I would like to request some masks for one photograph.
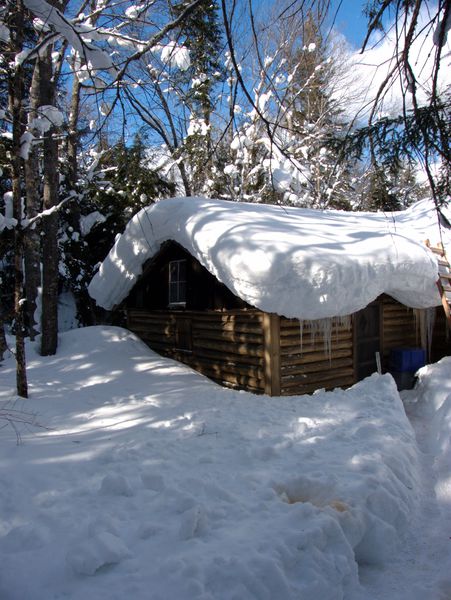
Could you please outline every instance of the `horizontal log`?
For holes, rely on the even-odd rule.
[[[405,338],[403,339],[399,339],[391,341],[390,343],[386,342],[383,345],[381,351],[385,354],[389,353],[393,349],[406,346],[415,347],[419,345],[416,339],[409,339]]]
[[[301,337],[299,330],[294,332],[286,332],[280,335],[281,345],[286,346],[292,345],[302,342],[304,344],[317,344],[319,341],[324,343],[325,336],[322,332],[310,333],[304,331]],[[329,339],[338,341],[344,339],[353,338],[353,334],[352,330],[343,330],[339,331],[333,331]]]
[[[262,341],[263,338],[261,329],[258,325],[254,327],[247,325],[237,325],[233,326],[229,324],[225,325],[217,324],[210,327],[200,327],[197,322],[191,322],[192,326],[193,334],[200,336],[213,338],[214,339],[222,339],[227,338],[231,339],[241,337],[245,342],[246,336],[254,336],[256,341]],[[128,322],[128,328],[133,330],[138,328],[142,331],[161,332],[173,331],[177,328],[176,320],[159,323],[132,318]]]
[[[235,384],[231,382],[226,381],[212,377],[210,377],[206,374],[203,374],[215,383],[229,389],[238,390],[244,390],[254,394],[261,395],[265,392],[262,387],[255,387],[249,384],[243,385]]]
[[[174,337],[175,333],[175,329],[169,330],[169,329],[165,331],[163,330],[148,329],[139,325],[131,324],[128,329],[134,332],[140,337],[151,337],[164,339],[166,338],[170,338]]]
[[[288,321],[281,319],[281,330],[300,329],[301,325],[301,321],[296,319]],[[318,322],[314,321],[306,320],[302,321],[302,326],[304,330],[308,330],[312,328],[317,329],[318,323],[322,320],[328,320],[325,318],[323,319],[319,319]],[[332,325],[333,329],[337,328],[342,329],[348,329],[348,324],[349,318],[345,321],[341,321],[337,318],[333,320]]]
[[[314,392],[320,388],[325,388],[326,390],[330,390],[336,388],[345,388],[350,386],[355,383],[355,379],[353,375],[349,375],[349,376],[323,383],[322,385],[318,385],[314,383],[302,385],[300,384],[296,386],[287,388],[282,388],[282,395],[286,396],[291,395],[297,395],[310,394]]]
[[[324,357],[324,353],[314,352],[313,352],[300,355],[284,356],[282,362],[282,368],[288,368],[293,366],[319,362],[323,362],[329,364],[329,359]],[[333,353],[332,360],[340,358],[348,358],[352,360],[353,354],[353,350],[351,346],[340,350],[334,349]]]
[[[329,371],[335,371],[333,370],[349,367],[353,367],[353,362],[352,357],[347,357],[343,358],[338,358],[331,361],[322,361],[307,363],[303,365],[298,365],[282,368],[282,377],[285,378],[303,374],[318,373]]]
[[[170,331],[175,329],[175,323],[152,323],[144,321],[137,320],[133,320],[128,322],[129,328],[135,327],[140,329],[144,331],[150,331],[161,332]]]
[[[192,331],[193,343],[198,343],[206,347],[225,348],[240,347],[248,344],[252,347],[257,346],[261,346],[261,352],[263,352],[263,341],[262,337],[243,334],[236,335],[229,333],[225,335],[218,334],[213,336],[209,335],[203,335],[201,331]],[[128,328],[140,337],[171,338],[175,337],[176,327],[169,327],[162,329],[144,326],[136,323],[131,323]]]
[[[282,346],[281,351],[285,356],[301,356],[310,352],[317,353],[325,353],[325,347],[324,340],[319,340],[309,341],[303,340],[302,343],[294,343],[291,345],[286,345]],[[346,348],[353,348],[353,336],[348,336],[338,340],[331,339],[331,347],[335,350]]]
[[[236,325],[229,323],[225,324],[217,323],[205,324],[195,321],[191,321],[193,331],[198,335],[203,335],[217,339],[226,337],[232,339],[238,336],[244,340],[247,335],[255,336],[256,341],[263,338],[261,327],[257,324],[254,325],[246,323]],[[177,321],[176,318],[159,322],[155,320],[147,320],[146,318],[132,317],[128,320],[129,328],[134,327],[138,327],[143,330],[147,329],[150,331],[164,331],[168,328],[175,329]],[[178,318],[182,319],[184,318],[181,314]]]
[[[150,319],[155,319],[170,318],[178,316],[182,316],[205,321],[215,321],[230,322],[244,320],[262,321],[263,313],[257,310],[246,310],[242,309],[222,311],[201,311],[179,310],[160,310],[151,311],[144,309],[127,309],[127,314],[145,316]]]
[[[299,328],[295,330],[286,330],[280,332],[280,338],[285,344],[291,340],[294,342],[301,339],[307,342],[313,340],[323,339],[324,335],[322,331],[318,331],[312,332],[304,330],[301,335]],[[334,329],[331,334],[331,338],[339,339],[345,337],[352,337],[352,330],[341,328],[343,329],[336,330]]]
[[[414,313],[413,309],[409,309],[404,307],[384,307],[382,314],[382,318],[395,318],[395,316],[399,316],[403,317],[410,318],[414,317]]]
[[[174,343],[167,343],[158,341],[158,340],[146,338],[139,338],[152,349],[160,353],[164,351],[165,354],[173,349],[175,345]]]
[[[384,344],[391,341],[395,341],[401,339],[416,339],[416,332],[410,328],[406,327],[405,326],[404,331],[389,331],[384,333],[384,338],[383,342]]]
[[[157,337],[169,337],[174,336],[176,331],[175,327],[169,327],[162,328],[150,327],[137,323],[130,323],[127,328],[135,332],[139,335],[149,335]]]
[[[322,352],[323,354],[327,354],[323,338],[307,343],[304,339],[301,345],[300,340],[298,343],[284,344],[282,339],[281,342],[281,355],[302,355],[311,352]],[[353,347],[353,340],[352,336],[343,337],[338,339],[331,338],[331,346],[332,352],[336,349],[340,349],[344,347],[349,348]]]
[[[242,310],[237,312],[229,311],[180,311],[184,314],[193,318],[194,319],[207,322],[209,321],[218,322],[228,322],[251,321],[262,321],[262,313],[258,311],[250,311]]]
[[[128,309],[126,314],[133,316],[138,316],[155,320],[182,316],[197,320],[208,322],[219,322],[228,323],[244,321],[248,321],[261,322],[263,318],[263,313],[259,311],[248,311],[244,310],[228,311],[201,311],[179,310],[153,311],[142,309]]]
[[[127,316],[129,321],[136,321],[143,322],[151,324],[174,322],[175,319],[170,315],[167,314],[163,315],[153,315],[152,313],[142,312],[137,312],[137,313],[128,311]]]
[[[386,323],[383,324],[383,335],[393,334],[395,332],[403,331],[408,333],[415,332],[416,324],[413,320],[408,321],[404,321],[400,319],[395,323],[391,323],[388,327]]]
[[[400,318],[389,322],[385,321],[383,323],[383,329],[384,333],[408,328],[408,330],[415,330],[416,321],[413,319],[402,319]]]
[[[289,389],[301,385],[314,384],[314,385],[318,384],[317,387],[323,387],[324,384],[331,381],[340,382],[348,378],[354,377],[354,367],[349,367],[336,370],[337,371],[332,370],[325,372],[312,373],[312,374],[294,376],[290,378],[282,377],[282,389]],[[344,385],[340,383],[337,385]]]
[[[221,382],[227,382],[241,388],[242,389],[251,386],[252,388],[262,390],[263,388],[263,382],[258,378],[252,377],[235,373],[228,373],[221,369],[212,368],[203,363],[196,362],[192,362],[188,364],[201,373],[211,378]]]
[[[246,322],[250,321],[261,322],[262,320],[262,313],[256,312],[243,312],[239,313],[231,314],[227,312],[196,312],[191,315],[193,319],[200,321],[210,322],[209,321],[226,323],[233,322]]]
[[[383,341],[383,345],[391,344],[396,343],[400,340],[413,340],[418,339],[414,331],[409,331],[403,330],[405,331],[400,331],[388,332],[384,333]]]
[[[234,323],[230,322],[224,323],[203,322],[195,320],[192,326],[196,329],[216,331],[223,331],[244,334],[253,334],[257,335],[262,333],[262,324],[257,322],[246,321]]]
[[[143,342],[147,344],[151,349],[161,354],[167,355],[171,354],[174,350],[174,343],[169,344],[161,343],[152,339],[141,338]]]
[[[321,330],[305,326],[301,329],[299,325],[292,327],[280,327],[280,333],[281,337],[284,337],[292,335],[300,335],[302,330],[302,336],[322,335]],[[353,327],[341,326],[336,326],[335,324],[332,328],[332,336],[336,333],[350,333]]]
[[[400,327],[404,325],[412,326],[416,321],[416,320],[413,314],[412,315],[392,317],[387,318],[386,316],[383,320],[383,325],[385,329]]]
[[[237,343],[222,341],[209,341],[197,336],[193,336],[193,348],[210,350],[242,356],[254,356],[263,357],[264,349],[262,344],[251,344]]]
[[[180,355],[182,362],[192,365],[201,365],[217,373],[238,374],[255,378],[256,379],[262,379],[263,375],[263,369],[258,366],[234,364],[198,356],[193,354],[177,353]]]
[[[175,330],[175,324],[157,325],[150,324],[137,321],[130,321],[128,324],[128,328],[132,330],[139,330],[144,332],[148,332],[158,334],[172,334]]]
[[[230,353],[219,352],[194,346],[193,349],[193,355],[199,358],[213,360],[221,364],[230,363],[235,365],[252,366],[259,366],[263,364],[263,357],[257,356],[252,356],[238,355]]]
[[[219,330],[216,328],[209,329],[201,328],[196,324],[193,328],[193,338],[198,338],[210,341],[226,341],[236,343],[242,342],[247,343],[263,344],[263,335],[259,335],[251,333],[238,333],[234,331],[224,330]]]

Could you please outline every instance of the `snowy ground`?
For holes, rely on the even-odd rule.
[[[451,596],[451,446],[451,357],[422,370],[418,389],[402,395],[417,435],[417,441],[391,377],[375,375],[349,390],[288,398],[271,398],[223,389],[183,366],[157,356],[129,333],[117,328],[95,327],[63,333],[57,357],[40,358],[31,347],[28,352],[31,399],[11,404],[14,376],[14,364],[10,358],[0,366],[0,399],[3,408],[33,412],[42,428],[7,425],[0,432],[0,596],[1,600],[99,599],[170,600],[339,600],[449,600]],[[16,445],[16,434],[21,433],[22,444]]]

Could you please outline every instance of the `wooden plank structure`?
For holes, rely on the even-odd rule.
[[[264,346],[265,336],[263,324],[265,314],[256,310],[223,310],[189,311],[164,310],[151,312],[143,309],[128,309],[127,314],[127,327],[134,332],[153,349],[164,355],[185,363],[217,382],[232,387],[261,393],[265,393],[265,373],[269,368],[265,363],[265,353]],[[186,337],[178,336],[181,322]]]
[[[172,310],[150,311],[135,308],[127,311],[128,327],[157,352],[185,363],[220,384],[225,386],[274,396],[312,393],[319,388],[332,389],[338,387],[347,387],[375,371],[374,336],[370,336],[370,346],[364,347],[365,338],[356,345],[358,313],[346,322],[332,318],[330,337],[325,340],[317,321],[301,321],[263,312],[252,308],[197,311],[180,311]],[[387,370],[391,350],[400,347],[418,347],[420,343],[417,317],[415,311],[384,295],[373,304],[379,313],[377,347],[381,354],[383,367]],[[436,326],[438,339],[444,324],[443,318]],[[449,345],[442,334],[444,348],[449,352]],[[358,369],[364,364],[364,372]],[[326,340],[331,345],[325,348]]]

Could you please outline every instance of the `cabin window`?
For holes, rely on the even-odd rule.
[[[186,290],[187,286],[186,275],[187,270],[186,259],[169,261],[169,306],[173,307],[178,306],[186,306]]]

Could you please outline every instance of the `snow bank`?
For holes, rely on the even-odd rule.
[[[13,429],[3,429],[0,438],[2,469],[0,476],[0,597],[4,600],[43,600],[50,597],[107,600],[127,598],[161,600],[295,600],[353,600],[359,592],[358,566],[369,563],[383,568],[397,550],[416,502],[417,458],[415,441],[392,377],[375,375],[347,390],[276,399],[221,388],[184,366],[158,356],[130,333],[118,328],[94,327],[62,333],[59,353],[53,357],[41,357],[28,347],[31,400],[22,402],[22,408],[38,411],[37,420],[49,429],[22,429],[22,446],[17,446]],[[14,384],[13,360],[3,363],[0,400],[10,400]]]
[[[418,371],[418,382],[414,393],[415,405],[410,408],[417,417],[426,419],[432,423],[428,441],[428,451],[435,457],[435,467],[437,478],[436,495],[441,502],[451,504],[451,473],[450,469],[451,461],[451,357],[446,357],[435,364],[425,366]],[[406,394],[408,403],[411,394]]]
[[[162,201],[142,210],[132,219],[91,282],[89,292],[99,305],[110,310],[126,297],[140,276],[144,262],[155,255],[165,240],[174,240],[185,248],[234,293],[253,306],[288,317],[314,319],[352,314],[385,292],[409,307],[424,308],[440,304],[436,283],[438,269],[436,259],[425,247],[423,242],[428,237],[433,244],[440,239],[435,210],[432,202],[420,202],[406,211],[395,213],[348,213],[341,211],[323,211],[192,198],[179,198]]]

